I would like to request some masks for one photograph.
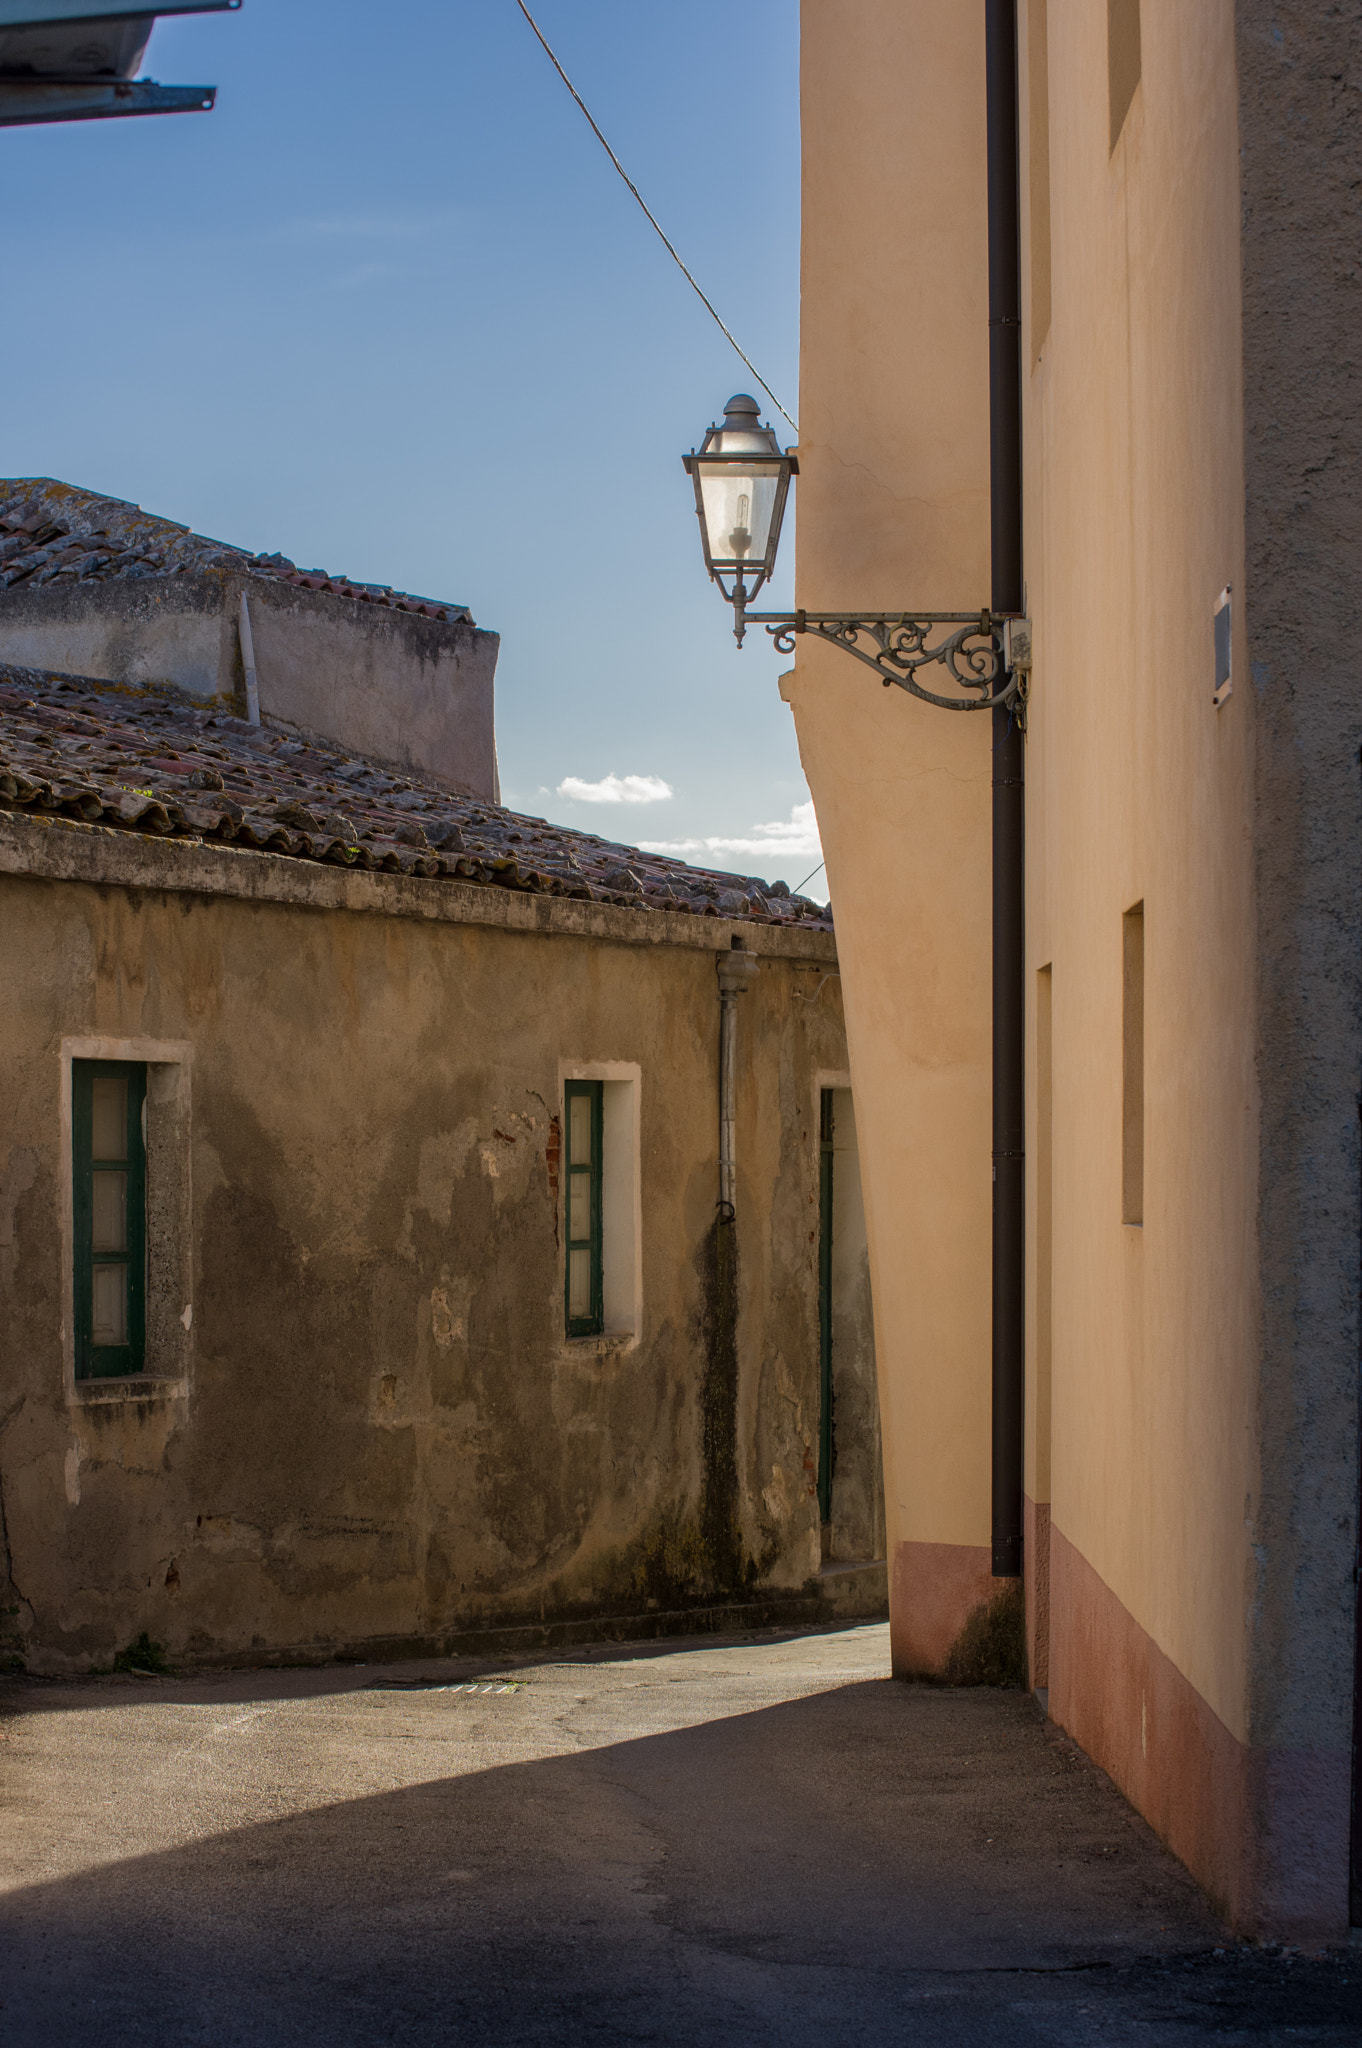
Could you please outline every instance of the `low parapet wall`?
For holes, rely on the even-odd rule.
[[[486,800],[497,801],[493,684],[500,637],[464,621],[446,621],[298,586],[276,578],[211,568],[168,576],[50,585],[0,596],[0,659],[140,687],[169,683],[196,697],[245,707],[239,628],[241,594],[249,599],[261,714]]]

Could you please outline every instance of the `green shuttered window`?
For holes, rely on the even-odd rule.
[[[75,1369],[77,1379],[131,1375],[143,1372],[145,1356],[146,1230],[145,1066],[139,1063],[72,1061]]]
[[[601,1335],[604,1324],[602,1252],[602,1180],[603,1084],[598,1081],[572,1081],[565,1083],[566,1327],[568,1337]]]

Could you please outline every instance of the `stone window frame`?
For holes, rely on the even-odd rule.
[[[639,1062],[559,1059],[557,1099],[561,1115],[568,1081],[603,1082],[602,1239],[605,1326],[599,1336],[563,1337],[562,1342],[574,1355],[584,1349],[629,1353],[642,1342],[644,1301],[641,1161],[642,1071]],[[561,1329],[566,1285],[566,1252],[561,1248],[557,1283],[557,1312]],[[560,1241],[565,1245],[566,1233],[560,1228]],[[565,1197],[567,1175],[562,1176]]]
[[[85,1034],[60,1039],[59,1110],[63,1376],[66,1404],[71,1407],[146,1399],[188,1399],[193,1351],[193,1274],[191,1142],[192,1045],[187,1041]],[[75,1267],[73,1113],[73,1060],[138,1064],[146,1067],[147,1156],[146,1219],[148,1272],[144,1371],[124,1378],[75,1378]]]

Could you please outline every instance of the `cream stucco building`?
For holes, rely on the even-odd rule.
[[[1027,1364],[1025,1573],[1032,1682],[1051,1715],[1106,1768],[1242,1930],[1338,1937],[1349,1916],[1357,1544],[1362,695],[1358,687],[1357,145],[1345,111],[1359,84],[1358,12],[1284,0],[1018,0],[1025,592],[1035,642],[1026,745]],[[805,637],[786,683],[828,859],[860,1139],[881,1388],[896,1669],[939,1672],[970,1616],[997,1594],[990,1550],[990,719],[946,714],[876,685],[857,664]],[[798,603],[812,609],[967,609],[990,602],[985,0],[803,0],[804,249]]]

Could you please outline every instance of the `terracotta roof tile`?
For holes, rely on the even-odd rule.
[[[335,746],[271,725],[256,728],[218,709],[200,707],[171,689],[138,692],[96,679],[62,676],[0,663],[0,807],[67,816],[161,836],[212,839],[302,858],[653,909],[831,929],[831,913],[778,883],[705,869],[448,792]]]
[[[472,624],[468,607],[300,568],[281,554],[262,555],[206,538],[175,522],[143,512],[140,507],[52,479],[0,479],[0,591],[33,589],[51,583],[144,579],[208,569],[235,570],[447,622]]]

